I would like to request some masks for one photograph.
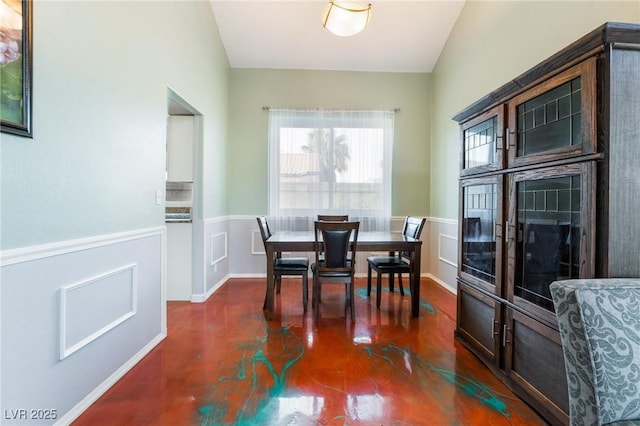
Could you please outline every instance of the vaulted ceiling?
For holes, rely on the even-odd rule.
[[[415,0],[411,1],[395,0],[371,0],[372,10],[370,22],[363,32],[350,37],[337,37],[322,27],[321,16],[329,0],[288,0],[280,1],[258,0],[211,0],[211,5],[231,67],[236,68],[304,69],[388,72],[431,72],[462,9],[465,1],[455,0]]]

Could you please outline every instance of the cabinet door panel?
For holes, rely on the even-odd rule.
[[[461,181],[460,202],[460,221],[462,225],[459,229],[459,275],[467,281],[496,295],[501,296],[502,290],[502,216],[503,179],[501,175],[492,177],[469,179]]]
[[[505,370],[511,379],[519,386],[524,389],[539,403],[547,407],[552,415],[566,424],[568,420],[568,394],[563,352],[559,335],[557,331],[521,313],[511,309],[507,309],[507,318],[508,330],[506,340]]]
[[[485,359],[496,365],[499,363],[499,345],[500,303],[465,284],[459,283],[457,319],[457,328],[456,332],[459,338],[471,346]]]
[[[582,63],[519,95],[509,102],[508,163],[512,167],[566,158],[582,154],[588,154],[596,151],[595,121],[596,77],[596,60],[593,58]]]
[[[551,324],[555,323],[554,309],[549,290],[549,284],[555,280],[592,277],[594,272],[593,263],[595,252],[592,246],[594,228],[595,202],[594,190],[595,172],[595,162],[587,162],[556,167],[515,173],[510,176],[509,202],[508,273],[507,299]]]
[[[461,125],[461,136],[463,143],[461,154],[461,174],[465,175],[496,170],[503,168],[504,136],[504,117],[505,105],[499,105],[472,119]]]

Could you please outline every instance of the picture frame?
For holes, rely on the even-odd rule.
[[[32,138],[32,0],[0,0],[0,132]]]

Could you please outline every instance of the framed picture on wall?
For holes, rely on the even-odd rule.
[[[31,97],[32,91],[32,0],[0,0],[0,131],[22,136],[32,137]]]

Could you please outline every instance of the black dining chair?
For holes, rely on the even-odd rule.
[[[281,276],[295,276],[300,275],[302,278],[302,288],[303,308],[305,312],[307,311],[308,295],[308,277],[309,259],[305,257],[289,257],[283,258],[280,253],[276,253],[273,259],[267,259],[267,262],[273,262],[273,267],[276,293],[280,295],[281,289]],[[264,247],[266,253],[266,241],[272,234],[265,216],[257,217],[257,219]]]
[[[345,314],[348,305],[351,312],[351,321],[355,323],[355,294],[354,287],[355,265],[355,256],[359,227],[359,222],[315,221],[315,262],[311,266],[313,277],[313,293],[312,304],[316,318],[318,318],[321,295],[321,287],[323,282],[344,282],[346,291]],[[353,261],[347,260],[350,255]]]
[[[381,297],[381,278],[382,274],[389,274],[389,291],[394,292],[394,274],[398,274],[399,287],[401,295],[404,295],[402,279],[402,273],[406,273],[410,274],[413,270],[413,252],[390,252],[388,256],[372,256],[367,258],[368,265],[367,282],[367,294],[370,298],[372,270],[375,270],[377,274],[377,283],[376,306],[380,309]],[[426,220],[426,218],[407,216],[403,226],[402,234],[405,236],[419,239]]]

